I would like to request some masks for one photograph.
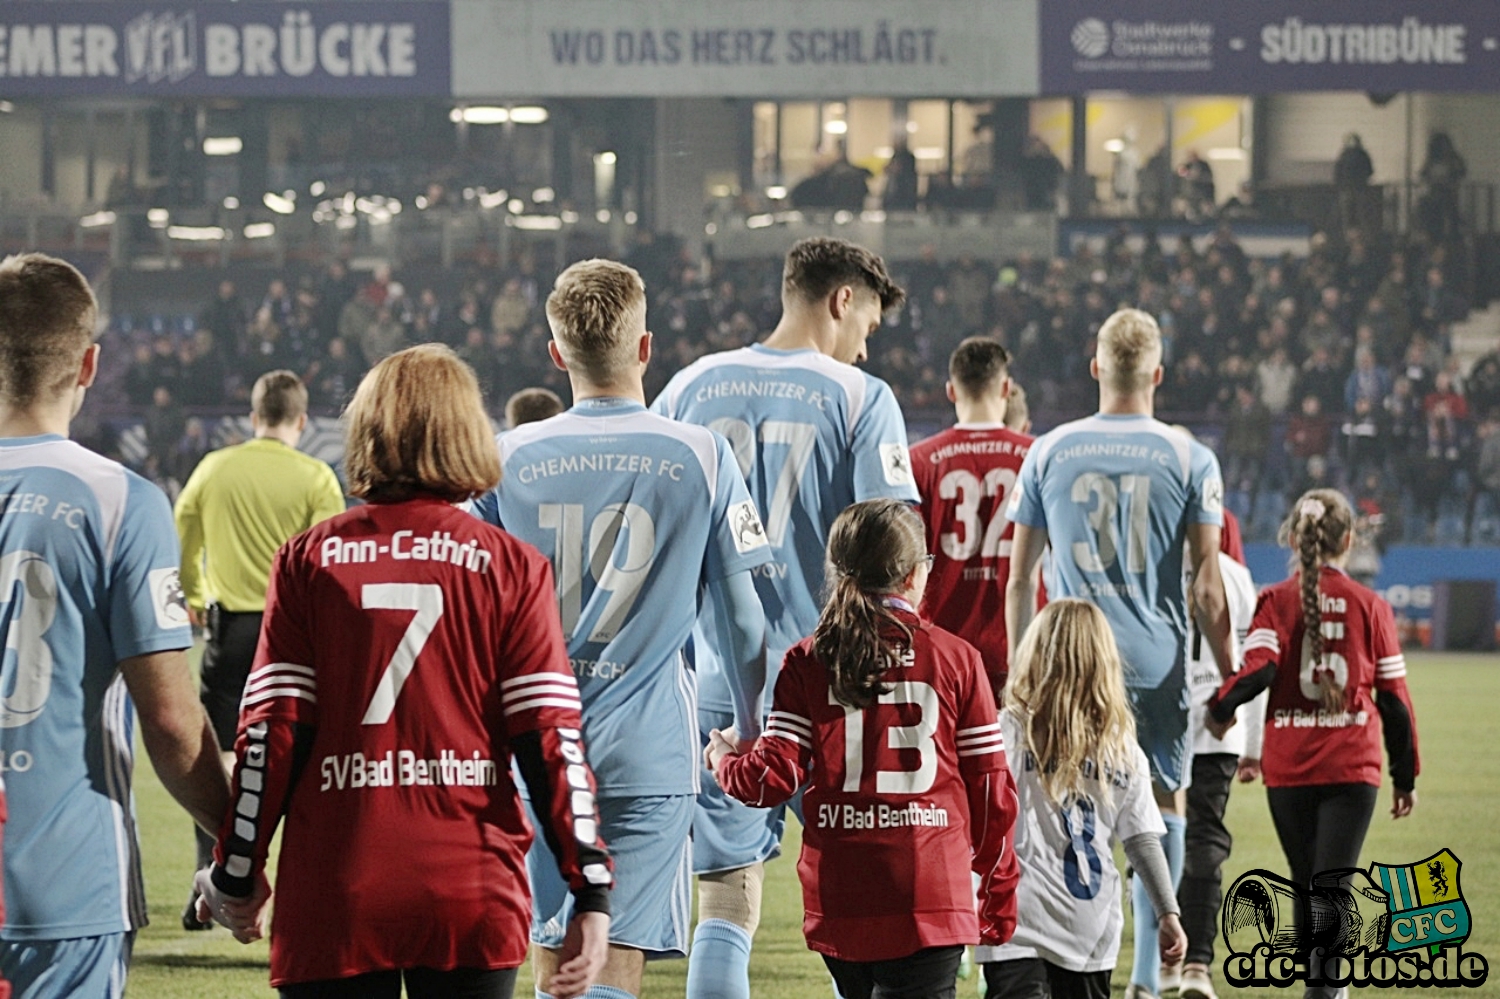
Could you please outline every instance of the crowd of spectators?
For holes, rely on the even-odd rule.
[[[1164,417],[1192,425],[1218,444],[1230,503],[1260,535],[1272,528],[1287,495],[1327,482],[1345,488],[1387,539],[1431,539],[1445,514],[1487,525],[1500,513],[1500,352],[1489,353],[1465,373],[1447,348],[1450,327],[1469,312],[1467,261],[1450,246],[1422,241],[1380,245],[1353,231],[1340,240],[1316,235],[1306,256],[1253,260],[1225,227],[1205,244],[1132,236],[1123,228],[1098,247],[1081,243],[1069,257],[942,261],[930,246],[916,259],[891,263],[909,298],[871,341],[868,367],[891,383],[908,416],[942,418],[947,356],[964,336],[989,333],[1009,345],[1041,428],[1085,410],[1094,395],[1088,372],[1094,333],[1107,315],[1122,304],[1138,305],[1160,318],[1167,348],[1167,372],[1157,400]],[[308,382],[314,413],[335,414],[370,365],[406,344],[431,340],[449,343],[476,369],[496,415],[510,394],[526,386],[567,387],[547,356],[543,302],[553,274],[524,254],[505,267],[470,273],[443,293],[428,283],[408,288],[386,268],[356,277],[341,263],[251,290],[223,280],[185,333],[140,336],[118,389],[143,415],[152,474],[182,481],[208,445],[201,412],[245,409],[253,379],[272,368],[291,368]],[[779,317],[779,261],[772,259],[709,264],[681,253],[673,242],[646,235],[627,258],[645,277],[656,354],[647,387],[652,394],[676,371],[703,354],[744,345],[766,335]]]

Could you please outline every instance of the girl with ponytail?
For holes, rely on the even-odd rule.
[[[1233,724],[1235,709],[1269,688],[1262,770],[1274,823],[1295,882],[1305,885],[1323,871],[1357,866],[1381,781],[1382,735],[1393,784],[1392,817],[1405,817],[1416,804],[1415,778],[1419,770],[1415,718],[1405,680],[1406,668],[1390,606],[1374,592],[1353,581],[1344,571],[1353,535],[1353,512],[1341,492],[1318,488],[1301,496],[1281,530],[1280,541],[1292,549],[1294,576],[1261,592],[1244,650],[1242,666],[1210,701],[1207,727],[1219,737]]]
[[[1015,924],[1014,891],[1019,872],[1008,838],[1016,816],[1016,792],[1006,760],[993,692],[976,649],[917,616],[930,565],[922,520],[908,505],[893,499],[854,503],[834,521],[828,543],[829,594],[815,633],[789,650],[775,686],[773,705],[764,733],[747,753],[736,754],[736,733],[713,731],[704,759],[726,793],[749,805],[765,807],[785,802],[805,786],[803,848],[798,870],[804,889],[804,930],[810,948],[823,956],[844,999],[868,999],[873,993],[952,999],[964,945],[1008,941]],[[969,871],[979,875],[977,908]]]

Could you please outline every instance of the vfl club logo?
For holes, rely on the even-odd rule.
[[[1238,878],[1226,894],[1221,920],[1224,940],[1230,954],[1222,964],[1227,981],[1236,987],[1286,987],[1301,979],[1308,985],[1406,988],[1440,986],[1478,988],[1488,979],[1488,964],[1485,956],[1460,949],[1471,933],[1471,917],[1459,885],[1460,860],[1446,848],[1428,859],[1407,865],[1373,864],[1368,871],[1353,868],[1324,872],[1307,890],[1267,870],[1254,870]]]
[[[1104,22],[1096,18],[1088,18],[1078,22],[1074,27],[1070,36],[1072,45],[1077,53],[1086,58],[1093,59],[1101,57],[1109,50],[1110,40],[1109,29]]]

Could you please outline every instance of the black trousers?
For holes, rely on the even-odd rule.
[[[1109,999],[1111,971],[1074,972],[1049,963],[1039,957],[983,964],[986,987],[985,999]]]
[[[851,962],[823,955],[823,959],[834,979],[842,999],[955,999],[957,974],[964,950],[961,945],[923,949],[899,959],[870,962]]]
[[[263,616],[262,612],[231,612],[214,605],[208,608],[206,645],[200,669],[200,697],[222,749],[227,752],[233,750],[237,729],[240,703],[256,650]],[[212,863],[213,838],[195,827],[199,869]]]
[[[1214,753],[1194,755],[1191,785],[1187,792],[1184,870],[1178,893],[1182,924],[1189,939],[1185,962],[1212,965],[1222,896],[1222,866],[1231,854],[1232,837],[1223,820],[1238,763],[1235,754]]]
[[[516,969],[476,969],[462,968],[443,971],[419,968],[378,972],[347,978],[300,983],[281,987],[278,992],[283,999],[399,999],[404,976],[407,999],[512,999],[517,973]]]
[[[1274,826],[1290,867],[1291,880],[1301,886],[1310,886],[1314,876],[1326,871],[1359,866],[1359,856],[1374,811],[1379,789],[1368,784],[1338,784],[1267,789],[1267,795]]]

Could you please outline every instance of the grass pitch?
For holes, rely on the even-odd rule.
[[[1384,789],[1361,862],[1412,863],[1447,847],[1462,860],[1461,886],[1472,913],[1474,930],[1465,950],[1488,956],[1494,978],[1479,990],[1422,990],[1422,996],[1500,996],[1500,772],[1487,749],[1500,726],[1500,656],[1414,653],[1409,660],[1411,689],[1417,711],[1423,772],[1418,781],[1419,805],[1412,817],[1395,823],[1388,818],[1389,786]],[[178,922],[192,871],[194,854],[189,819],[165,794],[143,756],[137,772],[138,807],[151,923],[137,940],[128,993],[139,999],[234,999],[269,996],[266,943],[241,947],[223,930],[187,934]],[[828,998],[833,992],[820,960],[806,949],[801,933],[801,906],[795,868],[797,833],[790,832],[783,858],[769,865],[764,915],[751,964],[752,987],[757,999]],[[1235,837],[1234,852],[1224,871],[1226,884],[1244,870],[1259,867],[1286,872],[1259,784],[1235,786],[1227,821]],[[652,997],[683,996],[686,961],[669,961],[649,966],[643,994]],[[1129,968],[1129,920],[1114,983],[1116,995],[1122,994]],[[1229,990],[1215,969],[1220,995],[1300,995],[1300,991]],[[979,989],[973,978],[960,984],[959,997],[973,997]],[[530,995],[530,977],[523,971],[516,995]]]

